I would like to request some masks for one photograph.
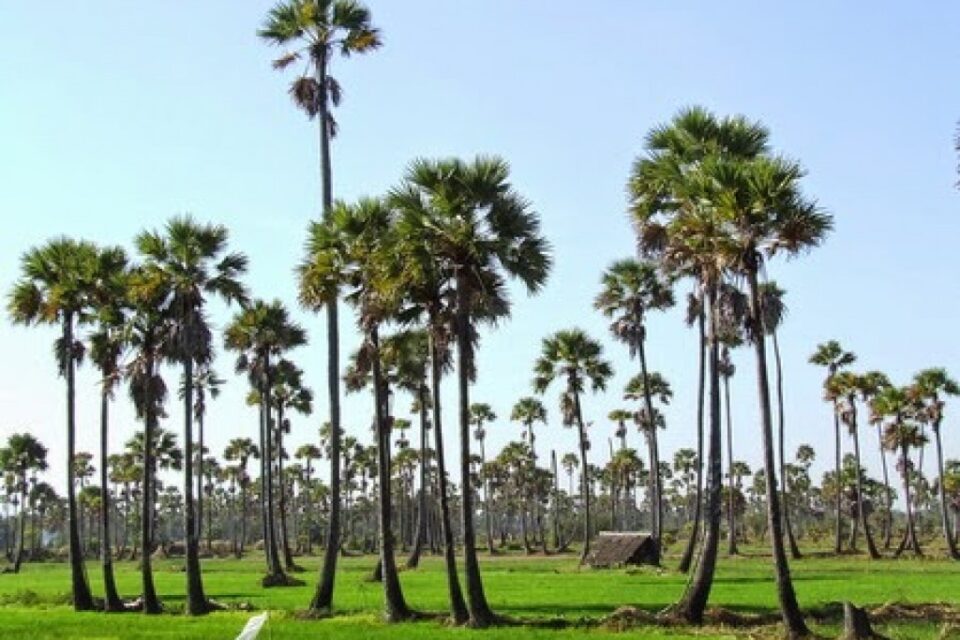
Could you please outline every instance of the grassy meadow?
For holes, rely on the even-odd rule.
[[[653,612],[671,603],[681,593],[686,577],[672,569],[676,560],[668,558],[662,570],[652,568],[608,570],[579,569],[575,557],[509,556],[482,559],[486,591],[494,609],[509,620],[505,625],[486,630],[451,629],[438,618],[390,626],[380,622],[381,586],[367,580],[376,558],[343,558],[337,589],[337,617],[310,621],[299,616],[311,597],[320,559],[303,557],[305,587],[261,589],[262,558],[205,560],[203,567],[206,593],[229,608],[199,619],[176,614],[183,602],[184,576],[179,560],[160,560],[155,563],[157,588],[169,613],[154,617],[138,614],[75,613],[67,604],[68,566],[61,563],[27,564],[20,575],[0,574],[0,638],[83,638],[87,640],[117,638],[234,638],[253,613],[235,608],[270,611],[271,619],[259,638],[431,638],[435,637],[503,639],[516,637],[562,639],[586,636],[600,638],[739,636],[777,636],[776,626],[738,628],[716,622],[702,629],[619,623],[607,617],[617,608],[626,605]],[[891,603],[960,605],[960,564],[938,559],[871,561],[864,556],[810,556],[792,564],[796,590],[817,634],[835,638],[841,626],[835,603],[844,600],[875,606]],[[769,614],[777,611],[770,558],[749,553],[741,558],[721,558],[710,604],[743,614]],[[436,614],[445,610],[445,584],[440,558],[427,557],[418,570],[401,573],[407,601],[419,611]],[[896,638],[960,637],[960,631],[941,620],[905,620],[893,615],[875,625],[881,633]],[[139,593],[139,576],[135,563],[121,562],[116,566],[120,592],[128,598]],[[99,565],[87,565],[94,592],[101,592]]]

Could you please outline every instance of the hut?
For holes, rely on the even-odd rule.
[[[655,542],[650,533],[640,532],[601,532],[595,540],[592,552],[588,555],[587,562],[590,566],[597,568],[609,568],[627,565],[656,564]]]

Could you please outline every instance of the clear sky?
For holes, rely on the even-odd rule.
[[[535,204],[557,263],[545,292],[532,300],[517,291],[513,319],[483,338],[473,400],[491,403],[501,418],[488,430],[492,452],[520,431],[506,419],[515,399],[530,392],[531,368],[544,335],[576,324],[602,339],[618,373],[607,394],[583,400],[598,463],[607,457],[608,410],[622,406],[621,389],[636,369],[591,306],[603,268],[634,250],[625,212],[624,182],[646,131],[687,105],[702,104],[721,114],[743,113],[770,126],[776,148],[801,161],[809,172],[805,188],[835,215],[835,231],[822,249],[791,263],[771,263],[769,273],[787,289],[790,313],[783,330],[789,450],[804,442],[817,446],[817,474],[832,461],[832,419],[821,397],[821,372],[805,362],[816,343],[834,337],[861,356],[861,368],[881,368],[901,383],[923,366],[945,366],[959,376],[957,277],[957,157],[951,145],[960,111],[960,5],[953,2],[902,3],[636,2],[381,0],[370,4],[385,46],[374,54],[337,62],[334,71],[345,89],[334,153],[335,195],[346,198],[379,193],[396,183],[413,157],[498,153],[511,162],[515,187]],[[254,36],[270,2],[132,3],[3,3],[0,13],[0,286],[6,296],[18,272],[20,253],[58,233],[128,246],[135,233],[182,212],[230,226],[232,246],[250,256],[249,285],[254,295],[296,304],[292,270],[301,255],[307,222],[318,213],[317,130],[285,95],[289,76],[271,70],[273,51]],[[64,431],[63,386],[51,355],[52,330],[15,327],[0,322],[0,435],[32,430],[52,449],[51,474],[62,492]],[[673,383],[676,395],[663,436],[665,456],[694,442],[696,339],[678,310],[650,319],[649,362]],[[232,436],[256,437],[256,415],[243,404],[246,382],[233,375],[233,359],[221,354],[217,367],[231,382],[210,410],[208,440],[217,454]],[[293,354],[318,394],[315,415],[295,419],[291,447],[313,439],[326,416],[324,328],[320,318],[296,310],[311,336],[311,345]],[[733,391],[736,457],[760,465],[752,354],[736,352],[738,371]],[[79,374],[79,448],[96,451],[98,402],[95,378],[87,367]],[[538,447],[573,450],[575,435],[559,425],[556,388],[546,394],[551,423],[540,431]],[[347,430],[368,438],[370,400],[355,395],[344,405]],[[124,393],[114,407],[114,451],[138,428]],[[945,426],[948,456],[960,457],[960,403],[952,405]],[[878,469],[875,433],[865,430],[865,459],[872,472]],[[445,387],[448,433],[454,433],[454,383]],[[345,355],[357,344],[351,327],[342,338]],[[228,311],[214,305],[211,318],[222,327]],[[178,418],[164,425],[180,432]]]

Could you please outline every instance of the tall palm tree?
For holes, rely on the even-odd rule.
[[[603,359],[601,344],[577,328],[560,331],[543,339],[541,354],[534,366],[534,389],[539,393],[544,393],[555,379],[564,384],[561,396],[561,409],[565,424],[575,425],[578,429],[581,476],[581,494],[584,516],[584,541],[580,559],[581,563],[585,562],[590,551],[591,532],[590,505],[591,494],[587,469],[587,457],[588,441],[580,400],[588,385],[594,392],[602,391],[613,374],[613,370],[609,362]]]
[[[535,446],[534,423],[539,422],[546,425],[547,415],[546,409],[540,400],[532,397],[523,397],[515,403],[511,411],[510,419],[521,423],[524,427],[528,442],[530,457],[530,469],[536,469],[537,456]],[[534,483],[535,525],[539,536],[542,552],[547,553],[546,538],[543,526],[543,515],[541,506],[543,499],[539,483]]]
[[[315,306],[335,304],[342,290],[348,303],[356,309],[358,324],[364,338],[357,359],[357,367],[364,376],[369,369],[373,388],[379,497],[380,562],[387,620],[393,622],[410,618],[413,614],[405,602],[395,561],[392,522],[391,461],[390,451],[389,382],[384,375],[381,353],[380,326],[398,314],[400,299],[399,281],[392,277],[391,261],[396,257],[393,240],[395,213],[382,199],[365,198],[352,205],[338,201],[328,221],[312,225],[305,259],[299,267],[301,300]]]
[[[27,502],[29,487],[28,476],[32,473],[45,470],[47,466],[46,458],[47,448],[32,435],[28,433],[12,434],[8,439],[6,447],[0,448],[0,469],[9,474],[13,477],[16,491],[19,496],[18,530],[16,535],[17,543],[15,552],[13,569],[14,573],[19,573],[23,558],[26,527]]]
[[[487,463],[485,450],[486,432],[483,424],[495,421],[497,417],[488,403],[473,403],[470,407],[470,419],[474,429],[473,434],[480,447],[480,462],[481,468]],[[491,512],[493,502],[488,474],[484,474],[482,481],[484,486],[484,512],[486,528],[488,551],[492,556],[495,552],[493,541],[492,516]]]
[[[871,383],[871,378],[846,371],[839,371],[829,379],[825,390],[827,399],[831,401],[840,414],[841,422],[846,425],[853,440],[854,448],[856,494],[856,510],[858,521],[863,529],[869,554],[872,559],[879,559],[880,555],[874,543],[870,530],[864,503],[864,492],[858,428],[857,397],[861,391],[870,392],[865,387]],[[852,530],[849,545],[851,550],[855,550],[857,530],[856,525]],[[837,476],[837,492],[842,493],[839,476]]]
[[[815,352],[809,357],[809,362],[826,368],[827,374],[824,383],[825,390],[829,382],[830,378],[841,370],[855,363],[857,358],[853,352],[847,351],[835,340],[831,340],[817,345]],[[839,479],[841,471],[841,455],[840,419],[836,400],[833,407],[835,434],[835,474]],[[835,503],[835,553],[840,553],[842,546],[842,521],[841,517],[842,503],[842,497],[841,492],[837,492]]]
[[[647,377],[646,337],[647,333],[646,316],[651,311],[663,311],[675,304],[671,281],[662,274],[655,263],[626,259],[613,263],[601,277],[601,290],[595,300],[595,307],[612,320],[610,331],[616,339],[628,345],[631,358],[637,358],[640,365],[640,376]],[[658,472],[659,466],[658,438],[654,429],[647,434],[647,440],[651,467],[650,484],[652,523],[652,533],[655,543],[654,558],[659,564],[662,535],[663,506],[662,501],[662,482]],[[654,412],[651,396],[647,395],[643,398],[647,414],[652,416]]]
[[[268,303],[259,299],[244,308],[235,316],[224,332],[224,344],[227,350],[238,352],[236,371],[247,373],[260,399],[260,432],[264,445],[261,452],[261,465],[265,473],[261,474],[262,489],[265,512],[265,534],[264,546],[267,556],[268,574],[264,579],[264,586],[275,586],[299,583],[287,577],[280,563],[274,518],[273,469],[273,443],[271,421],[272,410],[273,362],[287,352],[307,343],[306,332],[290,319],[288,311],[279,300]]]
[[[470,163],[458,159],[414,161],[407,173],[404,185],[390,196],[406,212],[415,211],[418,215],[404,215],[400,234],[408,239],[401,244],[402,251],[422,255],[425,250],[433,259],[426,272],[452,294],[452,316],[457,353],[459,397],[461,497],[461,508],[465,574],[471,622],[478,626],[486,626],[495,620],[484,593],[476,551],[471,474],[469,392],[470,382],[477,375],[474,354],[478,323],[507,315],[510,309],[504,286],[506,278],[518,278],[530,294],[537,292],[545,283],[551,264],[548,243],[540,233],[539,218],[510,183],[508,164],[499,158],[478,157]]]
[[[196,473],[196,516],[195,521],[197,538],[199,538],[204,518],[203,479],[206,475],[204,454],[206,449],[205,444],[205,423],[208,399],[216,399],[225,380],[221,379],[207,362],[196,369],[192,384],[195,397],[193,411],[193,416],[197,423],[198,439],[198,449],[201,453],[197,456]],[[180,398],[184,399],[186,391],[186,381],[181,379],[179,392]]]
[[[930,424],[934,434],[936,448],[938,471],[938,484],[941,514],[941,522],[948,551],[952,559],[960,561],[960,552],[950,527],[948,502],[946,497],[941,428],[945,403],[944,396],[960,396],[960,385],[942,368],[932,368],[923,370],[915,375],[912,390],[914,394],[923,404],[919,415],[920,419]]]
[[[183,441],[185,450],[184,477],[185,555],[187,590],[186,612],[191,615],[202,615],[210,610],[203,588],[199,556],[199,532],[194,492],[194,456],[193,452],[194,388],[195,368],[208,366],[212,359],[212,337],[205,310],[206,299],[210,296],[219,297],[229,303],[247,304],[247,293],[238,278],[246,271],[247,259],[243,254],[228,252],[228,229],[222,225],[200,224],[189,216],[177,216],[168,221],[163,231],[144,231],[136,237],[135,244],[144,260],[143,277],[156,281],[150,285],[161,291],[160,306],[171,318],[166,357],[182,367],[184,431]]]
[[[723,381],[724,393],[724,403],[726,418],[727,451],[728,459],[728,489],[727,512],[728,540],[728,555],[734,555],[738,554],[736,534],[734,481],[733,468],[734,462],[733,443],[732,410],[730,396],[730,380],[734,376],[736,369],[730,354],[730,343],[726,341],[721,350],[720,375]]]
[[[248,508],[247,491],[250,483],[247,468],[248,463],[251,458],[260,459],[260,451],[256,444],[249,438],[232,438],[224,451],[224,459],[228,461],[236,461],[239,472],[240,508],[241,506],[239,541],[235,553],[239,559],[242,554],[246,539],[247,506]]]
[[[75,400],[75,368],[82,354],[75,336],[77,326],[87,322],[93,302],[92,294],[97,268],[98,249],[92,243],[61,237],[48,241],[45,245],[30,249],[21,257],[21,276],[9,294],[8,313],[14,323],[28,325],[59,325],[61,334],[55,344],[58,373],[66,379],[66,444],[68,529],[72,600],[75,611],[92,610],[95,606],[83,565],[74,474],[76,431]]]
[[[126,347],[124,328],[129,310],[127,291],[129,280],[129,270],[125,253],[121,248],[104,249],[100,252],[97,285],[96,329],[90,337],[90,348],[91,358],[101,375],[100,483],[102,507],[100,511],[100,552],[104,582],[104,610],[109,611],[122,611],[123,604],[117,591],[112,562],[111,533],[111,494],[108,483],[109,404],[122,377],[121,357]]]
[[[322,219],[329,220],[333,207],[333,194],[330,141],[337,129],[331,110],[340,103],[342,92],[340,84],[330,73],[330,66],[337,53],[345,57],[375,51],[381,44],[379,30],[372,25],[369,9],[354,0],[287,0],[276,5],[268,14],[257,35],[271,44],[291,48],[273,63],[275,69],[281,70],[298,61],[305,62],[305,70],[291,83],[290,94],[297,105],[312,119],[318,118],[320,145],[320,166]],[[313,611],[329,611],[332,607],[337,561],[340,545],[340,441],[341,437],[339,339],[337,305],[335,300],[326,306],[327,318],[327,358],[328,400],[330,407],[331,438],[330,475],[331,509],[324,557],[319,584],[310,606]]]
[[[307,554],[312,554],[314,513],[313,497],[315,492],[314,488],[313,473],[315,469],[313,461],[322,459],[322,450],[314,444],[308,443],[299,446],[293,456],[299,460],[304,471],[303,491],[304,503],[304,516],[306,520],[303,527],[307,530],[306,541],[306,550]]]
[[[639,430],[648,444],[648,450],[651,450],[650,441],[656,437],[655,433],[666,426],[664,415],[660,408],[653,404],[655,400],[662,405],[668,405],[673,396],[673,392],[669,383],[663,375],[655,371],[647,371],[646,374],[639,374],[632,377],[624,387],[623,399],[642,403],[641,408],[632,414]],[[656,505],[651,484],[651,522],[656,522]],[[650,473],[655,475],[651,467]],[[652,406],[652,411],[647,408]]]

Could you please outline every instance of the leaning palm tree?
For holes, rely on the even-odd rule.
[[[273,362],[287,352],[305,344],[307,340],[305,330],[290,319],[288,311],[279,300],[269,303],[259,300],[248,305],[235,316],[224,332],[224,344],[227,350],[238,352],[236,367],[238,372],[246,372],[260,399],[260,432],[263,445],[261,453],[261,464],[263,471],[261,477],[264,511],[265,534],[264,547],[267,556],[268,574],[263,581],[265,586],[300,584],[286,576],[280,563],[274,518],[272,417]]]
[[[109,407],[115,390],[122,378],[121,358],[126,347],[124,328],[129,310],[127,291],[129,280],[129,269],[125,252],[120,247],[100,251],[96,295],[96,327],[90,338],[91,359],[101,374],[100,406],[100,477],[101,499],[100,520],[100,552],[104,583],[104,611],[123,611],[123,604],[117,591],[112,562],[111,533],[111,494],[108,484],[108,461]]]
[[[291,83],[290,94],[297,105],[312,119],[318,118],[320,142],[320,169],[322,200],[322,219],[329,220],[333,207],[333,196],[330,142],[337,129],[331,110],[339,104],[342,94],[341,86],[330,73],[330,66],[337,53],[345,57],[375,50],[381,43],[378,29],[372,26],[370,11],[356,0],[287,0],[276,5],[268,14],[258,34],[270,44],[292,48],[273,62],[274,68],[281,70],[298,61],[305,62],[305,70]],[[340,545],[340,441],[341,437],[339,339],[337,303],[327,304],[327,371],[330,420],[332,426],[330,468],[331,509],[320,581],[310,607],[314,612],[329,611],[332,607],[337,561]]]
[[[77,326],[87,322],[93,301],[91,297],[96,276],[98,249],[92,243],[61,237],[28,251],[21,257],[21,276],[9,294],[8,311],[14,323],[28,325],[59,325],[61,334],[55,343],[55,352],[59,374],[66,379],[66,442],[68,530],[72,601],[75,611],[91,610],[95,606],[83,565],[74,469],[76,432],[75,397],[75,370],[82,353],[75,335]]]
[[[948,551],[952,559],[960,561],[960,555],[954,535],[950,530],[949,509],[945,489],[945,483],[941,429],[945,404],[944,397],[960,395],[960,386],[943,368],[933,368],[923,370],[915,375],[912,390],[923,405],[919,415],[920,419],[930,424],[934,434],[936,449],[939,480],[938,484],[941,514],[941,522]]]
[[[847,351],[835,340],[831,340],[817,345],[815,352],[809,357],[809,362],[826,368],[827,374],[824,383],[825,390],[829,382],[830,378],[842,369],[847,367],[856,362],[856,356],[853,352]],[[841,449],[840,420],[838,408],[835,401],[833,407],[835,434],[835,474],[839,479],[841,472]],[[841,492],[837,492],[835,503],[835,540],[834,549],[835,553],[840,553],[842,546],[842,521],[841,517],[842,503],[842,497]]]
[[[470,422],[470,382],[477,375],[474,354],[478,323],[506,316],[510,312],[504,283],[507,277],[519,279],[530,294],[544,286],[551,264],[549,245],[540,233],[540,219],[509,182],[509,167],[502,159],[480,157],[468,163],[458,159],[414,161],[407,173],[404,185],[390,196],[404,211],[417,211],[417,216],[403,216],[401,251],[420,254],[425,251],[433,257],[427,271],[452,291],[452,317],[457,349],[460,432],[461,505],[464,563],[471,622],[479,627],[493,623],[494,617],[485,596],[476,552],[473,499],[471,483]]]
[[[312,225],[305,258],[298,270],[302,302],[318,306],[334,304],[343,291],[347,302],[356,309],[358,325],[363,335],[363,341],[356,361],[360,376],[370,373],[373,390],[377,461],[380,544],[380,560],[386,620],[395,622],[411,618],[413,613],[405,602],[395,561],[392,516],[390,429],[388,410],[388,385],[384,375],[381,348],[380,327],[397,315],[400,298],[400,281],[390,276],[395,272],[392,262],[396,257],[394,238],[395,213],[382,199],[365,198],[352,205],[338,202],[328,220]]]
[[[655,263],[626,259],[613,263],[602,276],[601,283],[602,288],[595,300],[595,307],[612,320],[610,331],[616,339],[627,344],[631,358],[636,358],[640,365],[640,375],[645,378],[647,374],[646,338],[647,334],[646,317],[649,312],[665,310],[673,306],[675,302],[670,279],[665,277]],[[646,434],[651,468],[650,479],[650,491],[652,507],[652,535],[655,542],[654,558],[659,564],[662,535],[663,506],[662,501],[662,483],[660,478],[658,440],[655,429]],[[646,412],[653,416],[653,402],[649,394],[643,398]]]
[[[591,338],[580,329],[560,331],[544,339],[542,345],[542,352],[534,366],[534,390],[543,394],[555,379],[564,385],[561,395],[561,409],[565,424],[576,425],[578,432],[581,478],[581,495],[584,517],[584,540],[580,558],[581,563],[585,562],[590,551],[591,532],[590,507],[590,492],[587,461],[588,440],[581,405],[581,396],[589,385],[593,392],[604,390],[613,373],[610,363],[602,358],[602,348],[599,342]]]
[[[194,491],[194,473],[193,434],[195,369],[207,367],[212,359],[212,335],[206,316],[205,306],[207,297],[219,297],[229,303],[247,304],[247,293],[238,278],[246,271],[247,259],[243,254],[227,252],[228,230],[223,225],[200,224],[189,216],[179,216],[171,219],[162,231],[145,231],[138,235],[135,242],[143,260],[143,277],[154,281],[151,285],[161,292],[160,307],[169,314],[171,321],[166,354],[169,359],[182,367],[184,423],[183,441],[185,450],[184,479],[185,555],[187,590],[186,612],[191,615],[203,615],[211,609],[204,592],[199,557],[199,532]]]

